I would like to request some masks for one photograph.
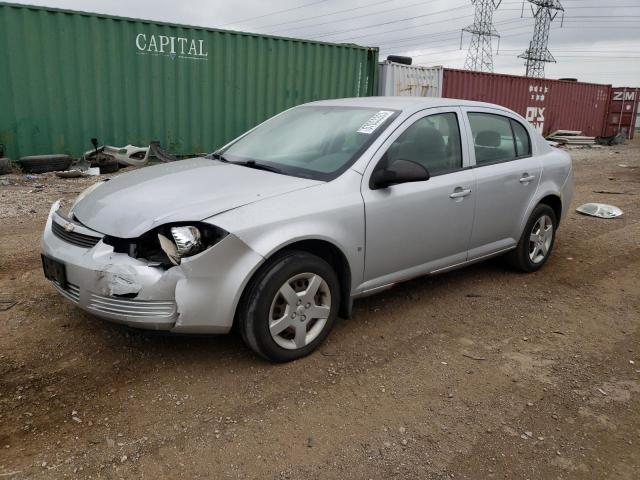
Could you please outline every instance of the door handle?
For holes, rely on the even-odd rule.
[[[469,188],[467,188],[458,187],[454,190],[455,191],[448,196],[453,199],[465,197],[471,194],[472,190]]]
[[[524,173],[522,177],[519,179],[520,183],[528,183],[534,180],[537,177],[527,174],[529,173]]]

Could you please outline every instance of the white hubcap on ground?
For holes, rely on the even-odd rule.
[[[269,313],[269,328],[273,339],[281,347],[287,349],[300,349],[317,338],[326,324],[331,308],[331,296],[329,287],[322,277],[313,273],[301,273],[291,278],[281,286],[272,302]]]
[[[553,238],[553,223],[550,217],[546,215],[542,215],[537,221],[531,230],[529,244],[529,257],[532,262],[537,264],[543,261],[546,257],[550,249]]]

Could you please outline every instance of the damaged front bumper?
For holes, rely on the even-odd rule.
[[[60,210],[60,201],[52,206],[43,235],[41,246],[43,255],[64,264],[65,282],[50,281],[61,294],[86,311],[101,318],[134,327],[183,333],[226,333],[230,330],[241,294],[252,275],[264,259],[231,233],[215,245],[195,256],[183,259],[182,263],[166,270],[140,259],[131,258],[128,254],[115,252],[113,247],[102,241],[103,235],[65,217]]]

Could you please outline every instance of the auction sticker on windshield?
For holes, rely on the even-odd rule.
[[[389,118],[394,112],[390,111],[381,110],[375,114],[360,127],[357,131],[357,133],[371,134],[373,132]]]

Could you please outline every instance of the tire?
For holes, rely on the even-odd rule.
[[[27,173],[42,173],[65,170],[71,165],[72,159],[69,155],[55,154],[53,155],[42,155],[21,157],[18,163],[23,171]]]
[[[388,61],[400,64],[407,65],[412,65],[412,57],[404,56],[392,55],[386,56]]]
[[[266,359],[275,362],[288,362],[308,355],[324,341],[335,323],[340,303],[340,287],[338,278],[332,267],[322,259],[304,251],[290,251],[277,256],[262,267],[247,286],[238,311],[237,327],[245,343],[256,353]],[[304,298],[304,292],[310,289],[317,293],[309,298]],[[285,293],[291,301],[287,302]]]
[[[516,249],[510,252],[506,257],[509,264],[514,268],[521,271],[529,273],[539,270],[547,261],[552,251],[555,241],[555,233],[557,229],[557,218],[554,211],[550,206],[543,204],[539,204],[534,209],[530,216]],[[540,238],[537,232],[544,225],[545,234]],[[533,243],[534,235],[538,235],[537,243]],[[552,227],[548,231],[548,225]],[[543,220],[545,225],[540,224]]]
[[[103,174],[117,172],[119,169],[119,163],[116,161],[112,162],[106,163],[99,165],[100,170],[100,174]]]
[[[10,159],[5,157],[6,158],[0,158],[0,175],[7,174],[11,172],[11,163]]]

